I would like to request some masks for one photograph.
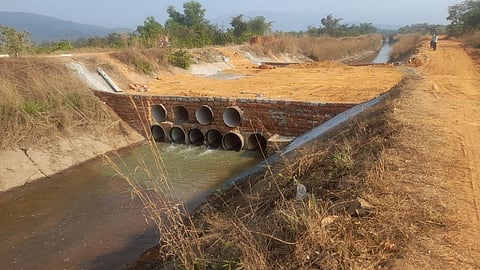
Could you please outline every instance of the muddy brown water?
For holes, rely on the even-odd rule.
[[[158,243],[158,236],[153,226],[146,223],[142,205],[138,199],[132,199],[130,186],[114,172],[110,165],[100,158],[82,164],[52,177],[40,180],[0,194],[0,269],[122,269],[132,262],[144,251]],[[222,186],[225,181],[260,162],[261,158],[257,152],[233,152],[178,145],[158,144],[169,177],[179,198],[187,202],[200,201],[211,191]],[[132,150],[122,151],[123,159],[133,171],[138,166],[140,158],[153,168],[151,155],[148,145],[142,145]]]

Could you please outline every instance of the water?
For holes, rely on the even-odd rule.
[[[120,269],[132,262],[144,251],[157,243],[158,237],[152,225],[146,224],[143,208],[138,199],[132,199],[129,185],[115,173],[113,169],[100,158],[83,164],[47,179],[43,179],[8,192],[0,193],[0,264],[3,269]],[[226,180],[255,165],[260,161],[259,153],[220,151],[182,145],[157,144],[159,148],[169,176],[179,198],[188,201],[197,201],[204,197],[206,193],[220,187]],[[140,180],[144,174],[139,165],[139,158],[144,161],[147,167],[153,167],[152,154],[147,144],[122,153],[123,160]],[[117,165],[122,163],[116,159]]]
[[[385,42],[382,47],[379,53],[372,63],[376,64],[383,63],[387,63],[390,59],[390,52],[391,52],[393,47],[387,42]]]

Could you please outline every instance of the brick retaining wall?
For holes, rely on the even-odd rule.
[[[187,109],[189,117],[188,121],[180,124],[187,132],[192,128],[199,128],[204,134],[208,130],[214,128],[218,130],[223,134],[234,129],[243,133],[260,133],[268,139],[271,135],[276,134],[287,136],[299,136],[342,112],[356,105],[355,103],[325,103],[261,99],[202,97],[155,96],[118,94],[105,92],[94,92],[97,96],[112,108],[120,117],[141,134],[149,136],[150,127],[153,123],[151,106],[163,104],[167,111],[167,121],[172,123],[164,123],[160,126],[176,125],[173,118],[173,110],[175,106],[183,106]],[[243,113],[242,124],[236,128],[230,128],[223,123],[223,110],[230,106],[238,106]],[[195,116],[196,110],[200,105],[207,105],[212,109],[214,116],[213,123],[205,126],[198,123]]]

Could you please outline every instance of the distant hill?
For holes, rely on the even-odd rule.
[[[5,25],[13,28],[18,31],[27,30],[31,35],[32,41],[36,43],[41,43],[50,41],[69,40],[76,40],[81,38],[85,38],[99,36],[105,36],[111,33],[122,33],[131,32],[132,30],[121,28],[108,28],[83,24],[63,20],[52,17],[29,13],[17,12],[6,12],[0,11],[0,25]]]

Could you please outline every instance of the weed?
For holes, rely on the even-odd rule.
[[[47,106],[44,104],[39,103],[41,102],[30,100],[26,100],[21,106],[21,110],[26,113],[32,115],[47,111]]]
[[[335,150],[331,157],[331,167],[330,169],[334,178],[343,176],[349,174],[352,169],[353,169],[354,165],[354,161],[351,155],[351,151],[352,151],[349,145],[347,145],[342,148]]]

